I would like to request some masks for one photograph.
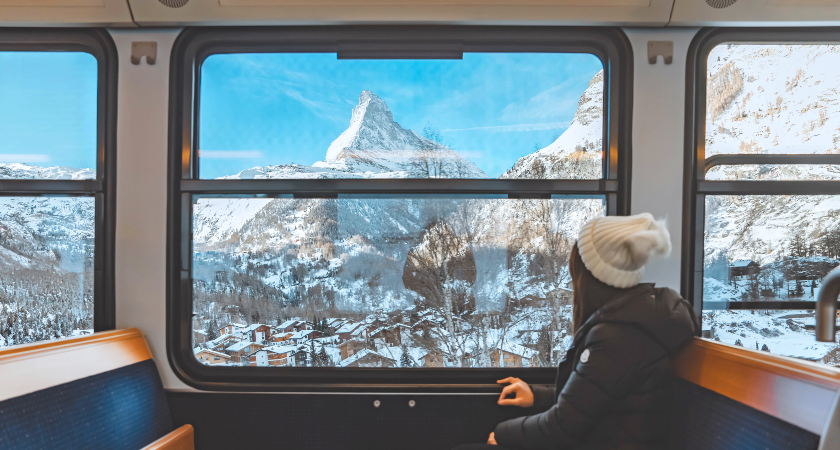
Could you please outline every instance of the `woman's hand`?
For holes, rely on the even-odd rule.
[[[533,406],[534,402],[534,395],[529,385],[520,379],[512,377],[496,381],[500,384],[509,383],[509,385],[503,388],[503,390],[498,401],[498,405],[512,405],[525,408]],[[504,398],[510,394],[514,394],[515,398],[510,399]]]
[[[492,445],[498,445],[495,440],[494,432],[491,432],[488,439],[487,444]]]

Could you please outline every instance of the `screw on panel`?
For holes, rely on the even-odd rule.
[[[415,400],[409,400],[408,405],[411,408],[413,408],[416,404]]]
[[[379,408],[381,404],[380,399],[379,401],[378,399],[374,401],[373,404],[375,408]]]

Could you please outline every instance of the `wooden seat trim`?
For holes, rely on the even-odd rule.
[[[135,327],[131,329],[103,332],[79,337],[14,346],[0,351],[0,401],[16,397],[150,359],[151,354],[144,337]]]
[[[163,437],[140,450],[194,450],[194,430],[192,426],[188,424],[182,426]]]
[[[840,388],[840,370],[810,362],[701,339],[695,337],[673,359],[675,373],[684,379],[819,435],[823,433],[825,425],[832,413],[836,395]]]

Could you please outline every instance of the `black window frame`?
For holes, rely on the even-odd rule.
[[[685,156],[683,210],[683,224],[681,294],[691,302],[697,315],[701,317],[704,309],[703,294],[705,210],[705,195],[840,195],[840,181],[814,180],[706,180],[705,175],[712,168],[721,165],[778,164],[840,164],[840,155],[822,154],[720,154],[705,158],[707,60],[710,53],[716,46],[727,43],[748,44],[840,44],[840,27],[814,27],[810,28],[702,28],[689,46],[686,67],[685,127]],[[816,301],[733,301],[729,302],[713,302],[708,309],[729,310],[815,310]]]
[[[115,283],[116,175],[118,55],[114,42],[107,30],[88,28],[79,29],[33,28],[0,28],[0,51],[41,52],[85,52],[97,59],[97,101],[96,178],[89,180],[36,180],[0,179],[0,196],[7,197],[69,196],[93,198],[95,206],[94,223],[94,297],[93,328],[95,332],[113,330],[116,326],[115,301]]]
[[[192,28],[184,30],[175,42],[171,56],[169,126],[169,177],[167,227],[167,356],[174,373],[188,385],[204,390],[330,392],[374,391],[389,392],[497,392],[495,380],[502,376],[517,376],[536,383],[553,383],[556,368],[426,368],[418,369],[209,367],[196,360],[192,350],[191,211],[193,195],[274,195],[291,194],[299,198],[336,198],[338,193],[467,194],[508,194],[508,198],[551,198],[552,194],[605,196],[607,215],[627,215],[630,210],[630,192],[633,52],[629,41],[619,28],[568,27],[424,26],[306,26],[302,27]],[[198,136],[197,105],[201,63],[211,54],[253,52],[326,52],[354,58],[452,58],[462,53],[483,51],[540,52],[570,52],[595,54],[603,62],[605,75],[603,179],[596,180],[518,180],[433,179],[200,180],[193,148]]]

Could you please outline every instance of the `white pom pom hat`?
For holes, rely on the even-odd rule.
[[[671,250],[670,237],[664,220],[656,221],[650,213],[643,213],[639,215],[599,217],[586,222],[580,231],[577,242],[579,252],[584,265],[600,281],[617,288],[628,288],[639,284],[644,273],[644,267],[651,257],[658,255],[669,255]]]

